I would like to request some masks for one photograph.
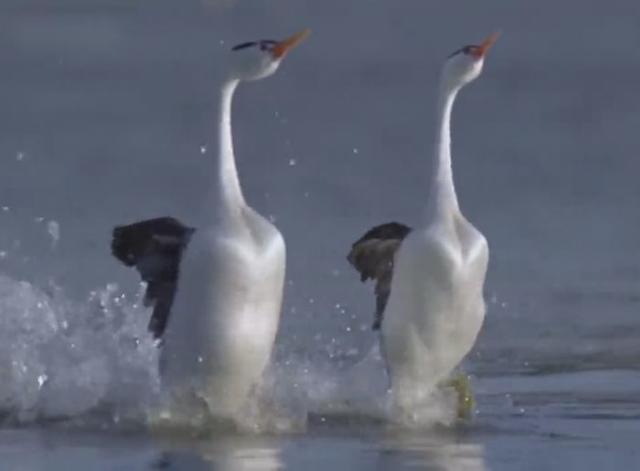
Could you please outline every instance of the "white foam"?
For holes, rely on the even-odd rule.
[[[157,371],[158,349],[147,331],[150,310],[140,305],[144,286],[130,299],[121,293],[117,285],[111,284],[90,293],[86,300],[78,302],[68,299],[60,288],[52,286],[45,289],[0,274],[0,374],[4,380],[0,383],[0,411],[7,420],[24,423],[55,419],[70,419],[81,424],[98,416],[105,424],[167,425],[171,427],[209,428],[211,419],[195,399],[179,410],[166,407]],[[435,422],[449,423],[455,407],[439,396],[407,413],[394,410],[389,401],[387,378],[383,361],[376,346],[355,366],[347,367],[343,358],[352,358],[353,347],[330,343],[325,349],[300,355],[287,354],[285,344],[279,361],[270,367],[261,386],[250,399],[238,420],[241,429],[253,432],[280,432],[304,429],[310,416],[331,419],[365,418],[411,426],[425,426]]]
[[[146,329],[147,316],[136,300],[130,303],[117,294],[117,286],[113,285],[92,293],[84,304],[66,300],[61,289],[50,287],[47,292],[27,282],[0,275],[0,372],[4,380],[0,383],[0,409],[8,417],[19,422],[78,416],[109,405],[113,412],[135,409],[157,391],[158,383],[156,363],[157,351]]]

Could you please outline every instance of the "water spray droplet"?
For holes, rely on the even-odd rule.
[[[48,222],[47,227],[47,231],[50,236],[51,236],[52,242],[52,248],[56,248],[55,247],[58,243],[60,239],[60,226],[58,222],[53,220],[52,220]]]
[[[48,379],[48,377],[46,374],[42,374],[37,377],[37,380],[39,388],[42,388],[45,383]]]

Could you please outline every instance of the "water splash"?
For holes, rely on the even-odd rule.
[[[60,240],[61,234],[60,224],[54,220],[50,220],[47,224],[47,232],[51,238],[51,248],[55,248]]]
[[[0,373],[4,381],[0,384],[0,418],[7,423],[29,423],[54,420],[63,420],[82,425],[99,420],[100,426],[167,426],[171,428],[210,429],[215,423],[197,398],[186,402],[186,406],[178,410],[161,389],[157,368],[158,348],[146,329],[150,311],[141,302],[144,286],[132,297],[122,294],[115,283],[89,293],[86,300],[78,302],[68,299],[59,287],[51,285],[44,289],[0,274]],[[262,385],[247,402],[236,423],[243,432],[284,432],[304,429],[309,419],[323,422],[372,420],[415,427],[438,423],[451,423],[454,409],[440,392],[424,404],[407,412],[393,409],[388,392],[388,380],[379,350],[375,346],[364,359],[354,365],[358,350],[321,335],[318,342],[325,346],[320,350],[301,352],[287,351],[287,345],[280,345],[278,358],[266,373]]]
[[[130,304],[117,291],[117,286],[113,285],[92,293],[86,303],[77,303],[67,299],[59,288],[51,286],[45,291],[27,282],[0,275],[0,305],[2,312],[0,335],[0,373],[3,378],[0,388],[0,410],[5,421],[22,423],[73,417],[94,412],[108,406],[112,416],[125,414],[140,409],[140,405],[148,402],[158,389],[156,362],[157,350],[146,330],[146,310],[140,306],[139,297]]]

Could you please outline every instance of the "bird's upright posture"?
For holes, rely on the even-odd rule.
[[[408,405],[416,391],[435,385],[446,379],[471,349],[483,323],[485,312],[483,289],[489,254],[486,239],[461,213],[454,187],[450,151],[450,121],[453,104],[459,90],[480,75],[486,54],[498,37],[494,33],[481,44],[467,46],[453,53],[446,61],[440,80],[433,178],[424,219],[419,227],[413,229],[398,223],[383,224],[372,229],[354,243],[348,259],[361,274],[363,281],[369,278],[376,279],[377,310],[375,328],[380,325],[382,345],[396,403]]]
[[[211,190],[203,223],[193,229],[172,218],[159,218],[114,228],[112,253],[127,266],[135,266],[148,284],[145,300],[150,304],[155,304],[149,327],[154,336],[162,338],[160,369],[163,386],[174,393],[195,393],[204,398],[213,416],[233,418],[245,401],[252,388],[258,383],[271,355],[280,316],[285,269],[285,245],[279,230],[246,203],[240,186],[233,149],[231,126],[232,97],[239,83],[264,78],[274,73],[287,53],[308,35],[310,31],[306,30],[282,41],[264,40],[244,43],[234,47],[230,54],[230,70],[221,88],[218,128],[218,151],[210,169],[212,177]]]

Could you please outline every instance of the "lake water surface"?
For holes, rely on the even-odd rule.
[[[4,0],[0,6],[0,345],[1,470],[111,469],[472,469],[633,469],[639,465],[640,407],[640,305],[639,196],[640,63],[636,5],[631,1],[443,2],[373,0],[329,1],[157,0]],[[202,207],[213,156],[214,114],[222,57],[235,44],[254,39],[282,37],[306,27],[314,31],[308,41],[288,57],[274,78],[241,86],[234,104],[234,134],[243,188],[251,205],[272,218],[286,237],[288,248],[287,288],[271,386],[295,420],[310,415],[304,426],[258,434],[150,435],[141,418],[157,392],[156,351],[144,330],[148,312],[139,305],[137,276],[111,259],[108,247],[112,225],[170,213],[189,223]],[[436,84],[443,58],[461,46],[478,41],[497,28],[504,32],[487,60],[483,76],[462,92],[454,110],[453,153],[456,184],[464,214],[487,236],[491,250],[485,327],[465,366],[477,397],[477,415],[468,423],[411,429],[352,410],[333,417],[320,410],[331,404],[349,371],[378,341],[369,329],[374,299],[344,260],[350,244],[374,223],[396,220],[415,225],[427,200]],[[384,374],[373,367],[361,377],[373,403]]]

